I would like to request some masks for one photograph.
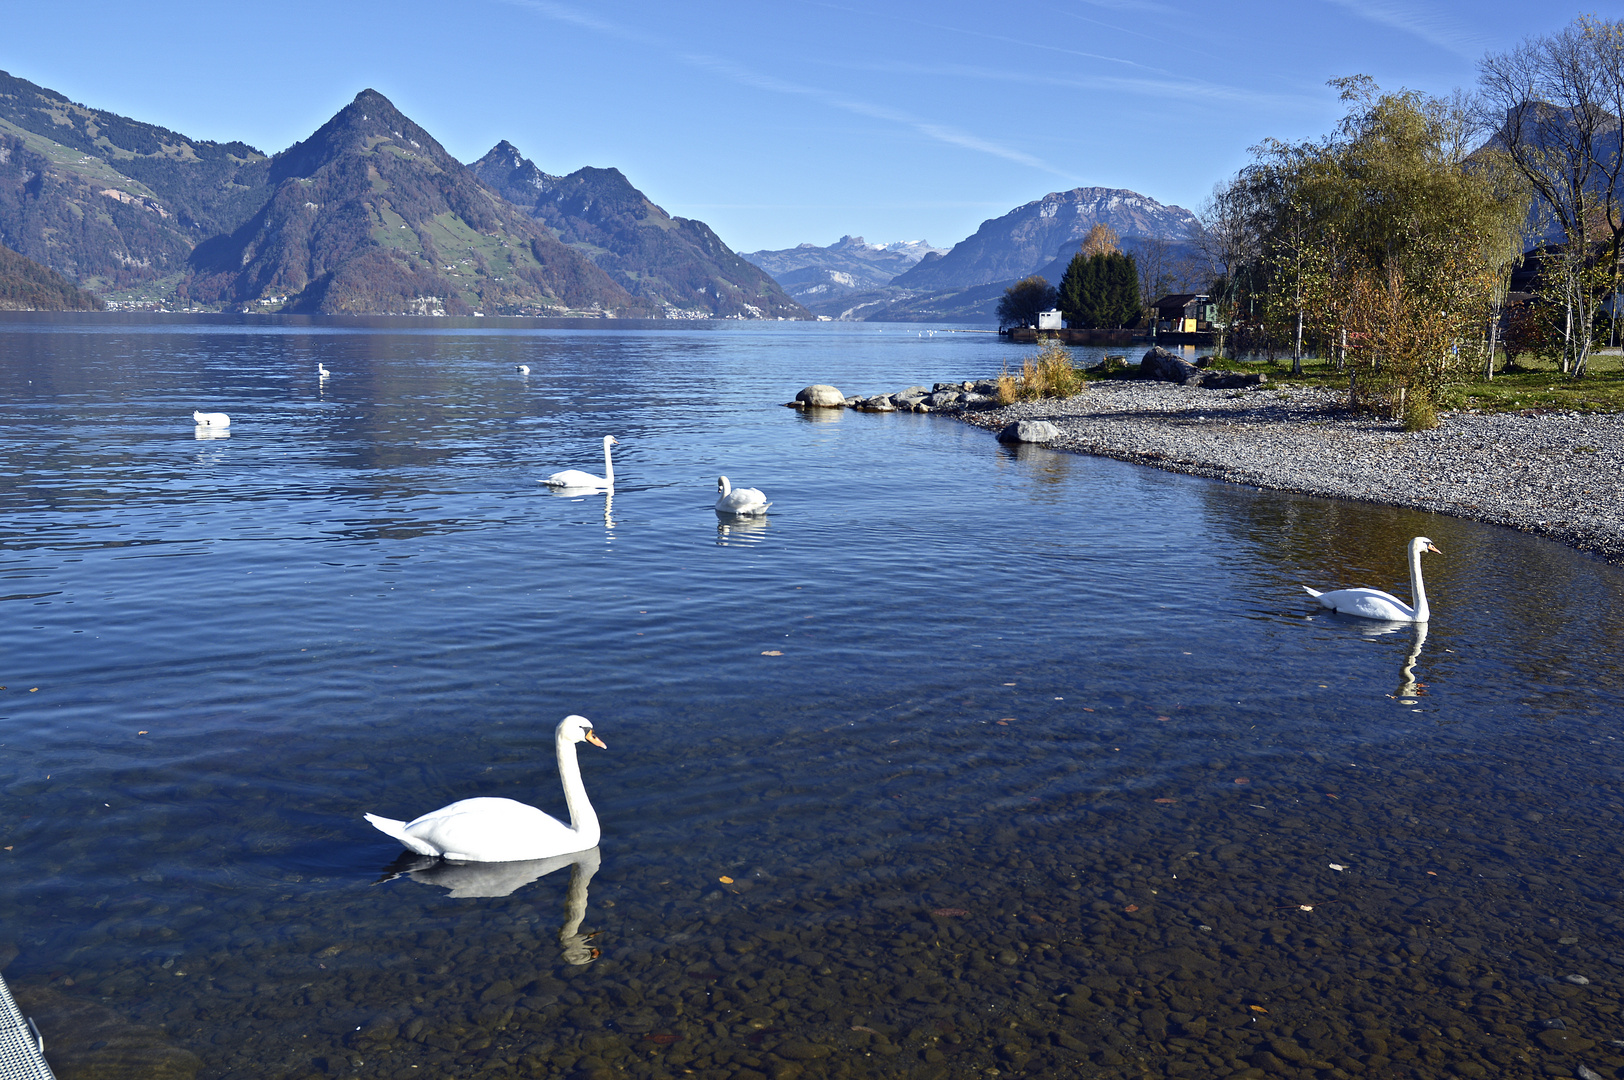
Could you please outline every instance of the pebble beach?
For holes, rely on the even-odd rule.
[[[1507,526],[1549,537],[1617,563],[1624,563],[1624,415],[1559,412],[1528,414],[1443,413],[1433,431],[1405,432],[1396,423],[1350,411],[1343,393],[1267,385],[1241,390],[1213,390],[1161,382],[1124,380],[1094,382],[1068,399],[1018,403],[990,410],[962,409],[955,414],[966,423],[998,431],[1015,420],[1047,420],[1062,432],[1048,447],[1069,452],[1097,455],[1260,488],[1420,509]]]

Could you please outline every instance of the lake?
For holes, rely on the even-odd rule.
[[[511,320],[357,320],[11,315],[0,318],[0,963],[61,1077],[665,1077],[1266,1076],[1624,1076],[1624,884],[1620,878],[1624,572],[1547,540],[1422,512],[1294,497],[997,441],[948,417],[783,409],[808,382],[862,394],[995,374],[1024,353],[991,335],[873,324],[594,325]],[[467,795],[508,795],[563,816],[552,731],[571,712],[589,717],[608,748],[579,754],[604,839],[591,857],[503,869],[416,865],[360,815],[408,818]],[[1438,544],[1424,565],[1434,616],[1425,633],[1321,612],[1300,589],[1368,584],[1408,595],[1403,546],[1415,534]],[[563,467],[601,471],[603,435],[617,437],[614,496],[551,493],[538,480]],[[712,510],[719,473],[774,500],[764,520],[725,523]],[[229,412],[229,438],[193,429],[192,410]]]

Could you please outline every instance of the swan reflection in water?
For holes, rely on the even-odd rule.
[[[423,884],[445,888],[453,899],[504,897],[565,866],[572,867],[565,902],[565,920],[558,933],[562,957],[566,963],[579,966],[590,963],[599,957],[600,951],[589,943],[596,934],[584,934],[579,930],[586,914],[589,882],[600,867],[600,848],[595,848],[541,860],[489,863],[450,861],[435,857],[405,853],[390,866],[379,880],[378,884],[404,877]]]
[[[1413,623],[1414,635],[1411,646],[1401,670],[1401,682],[1393,696],[1403,704],[1415,704],[1415,697],[1425,692],[1424,685],[1416,681],[1414,669],[1428,636],[1428,622]]]
[[[1407,630],[1413,633],[1412,641],[1400,671],[1401,682],[1390,696],[1401,704],[1410,705],[1418,704],[1415,699],[1426,692],[1426,684],[1417,681],[1414,670],[1428,637],[1428,622],[1415,622],[1384,621],[1365,623],[1358,628],[1363,637],[1371,641]],[[1310,614],[1307,621],[1314,622],[1316,617]]]
[[[208,425],[196,425],[194,433],[195,439],[201,441],[206,440],[229,439],[231,433],[229,427],[220,427]]]
[[[600,495],[604,495],[603,519],[606,527],[613,528],[615,524],[612,514],[614,489],[600,487],[596,488],[580,486],[574,487],[548,486],[546,489],[549,494],[556,497],[579,500],[586,497]]]
[[[764,538],[763,533],[767,529],[769,521],[766,516],[739,516],[718,514],[717,535],[716,543],[720,546],[727,546],[731,544],[751,544],[758,543]]]

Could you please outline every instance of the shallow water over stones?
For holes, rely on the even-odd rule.
[[[4,974],[43,1028],[60,1075],[480,1077],[1457,1076],[1624,1075],[1620,748],[1620,571],[1544,541],[1433,515],[1278,496],[1022,446],[928,415],[798,414],[776,404],[814,380],[854,393],[998,371],[999,342],[876,327],[728,327],[651,332],[333,326],[0,321],[4,616],[0,623],[0,937],[19,947]],[[592,717],[610,750],[582,749],[582,771],[606,829],[596,868],[564,864],[514,885],[415,873],[359,814],[411,815],[471,793],[508,794],[560,813],[550,731],[570,711]],[[1426,635],[1317,613],[1298,584],[1403,586],[1402,542],[1423,531],[1444,550],[1425,567],[1436,616]],[[618,436],[615,501],[550,496],[535,478],[592,462],[595,437]],[[710,508],[719,470],[775,500],[759,526],[719,522]],[[193,407],[232,413],[229,439],[194,439]]]

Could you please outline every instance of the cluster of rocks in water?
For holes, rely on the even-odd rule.
[[[894,393],[847,396],[830,384],[814,384],[803,388],[787,406],[800,409],[821,408],[845,408],[873,412],[922,412],[998,408],[998,378],[984,378],[959,382],[937,382],[930,386],[916,385]],[[1210,389],[1232,389],[1254,387],[1268,382],[1268,375],[1260,373],[1241,373],[1209,370],[1211,357],[1201,357],[1193,364],[1158,346],[1146,352],[1139,366],[1139,378]],[[1122,357],[1108,357],[1087,371],[1106,372],[1121,364]]]
[[[996,378],[961,382],[939,382],[930,387],[913,386],[893,394],[845,396],[835,387],[825,384],[816,384],[803,388],[787,406],[795,408],[848,408],[872,412],[925,412],[971,408],[992,408],[998,405],[998,384]]]
[[[869,412],[958,412],[999,408],[998,378],[986,378],[959,382],[936,382],[931,386],[915,385],[895,393],[847,396],[830,384],[813,384],[804,388],[785,406],[799,409],[846,408]],[[1268,382],[1268,375],[1208,370],[1212,358],[1202,356],[1193,365],[1158,345],[1147,352],[1140,363],[1138,378],[1209,389],[1235,389],[1255,387]],[[1048,422],[1023,420],[1010,424],[997,435],[1001,442],[1047,442],[1059,437],[1060,431]],[[1105,373],[1119,367],[1123,358],[1109,356],[1087,371]]]

